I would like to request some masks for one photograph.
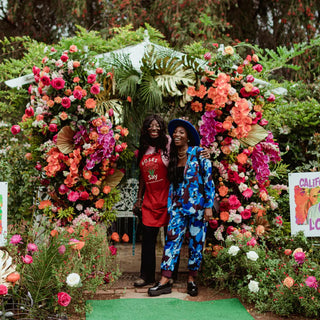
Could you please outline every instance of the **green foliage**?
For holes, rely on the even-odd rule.
[[[39,181],[33,177],[36,173],[33,162],[26,159],[25,155],[27,151],[28,144],[20,139],[14,138],[10,131],[8,124],[3,124],[0,128],[0,165],[1,169],[0,174],[0,181],[8,182],[8,190],[9,194],[8,199],[8,217],[9,223],[13,223],[23,218],[30,219],[33,211],[33,206],[34,197],[36,197]]]
[[[308,150],[317,150],[317,146],[311,139],[314,133],[318,132],[320,123],[320,106],[319,102],[313,99],[309,99],[302,101],[293,101],[287,102],[282,99],[282,104],[278,104],[274,107],[272,109],[267,107],[264,114],[269,121],[268,127],[272,132],[282,151],[288,150],[282,157],[284,162],[289,165],[289,170],[293,172],[296,168],[309,161],[316,160],[316,155],[310,153]]]

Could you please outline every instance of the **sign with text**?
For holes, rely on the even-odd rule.
[[[300,231],[304,232],[305,236],[310,237],[320,237],[320,172],[309,172],[305,173],[289,173],[289,188],[290,206],[291,228],[291,234],[295,234]]]
[[[8,187],[8,183],[6,182],[0,182],[0,246],[4,246],[6,244],[7,226],[7,207]]]

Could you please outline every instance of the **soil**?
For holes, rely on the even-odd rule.
[[[118,254],[117,253],[118,264],[122,273],[121,277],[111,285],[102,286],[93,297],[89,297],[86,299],[97,299],[101,300],[108,299],[131,298],[148,298],[147,291],[149,286],[141,288],[135,288],[133,285],[134,281],[139,277],[140,261],[140,246],[139,243],[133,248],[132,244],[117,244]],[[226,290],[219,290],[206,287],[199,285],[199,294],[195,297],[188,296],[186,293],[187,269],[185,268],[187,259],[187,248],[184,248],[181,253],[180,265],[179,270],[178,279],[174,282],[171,297],[176,297],[191,301],[203,301],[224,299],[233,298],[238,298],[242,303],[246,309],[252,316],[256,320],[306,320],[306,317],[298,316],[282,317],[272,313],[259,313],[255,308],[253,304],[249,304],[241,300],[241,297],[233,296]],[[157,253],[157,270],[160,270],[160,263],[162,251],[162,247],[160,244]],[[156,274],[158,280],[160,277],[160,273]],[[69,317],[69,320],[76,320],[75,318]],[[79,320],[79,316],[78,315],[77,320]]]

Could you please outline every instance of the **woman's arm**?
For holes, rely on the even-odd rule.
[[[141,209],[143,200],[143,198],[145,190],[145,184],[144,180],[143,180],[141,175],[140,174],[139,181],[139,187],[137,196],[137,200],[134,205],[133,208],[133,209],[137,207],[137,208]]]

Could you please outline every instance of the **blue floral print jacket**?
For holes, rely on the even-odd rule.
[[[168,211],[174,210],[177,208],[182,208],[186,211],[191,214],[203,209],[213,207],[215,192],[215,188],[212,176],[212,165],[210,160],[205,158],[200,155],[201,147],[189,147],[187,151],[188,156],[184,171],[184,177],[183,182],[179,184],[178,188],[174,190],[173,183],[170,184],[168,200]]]

